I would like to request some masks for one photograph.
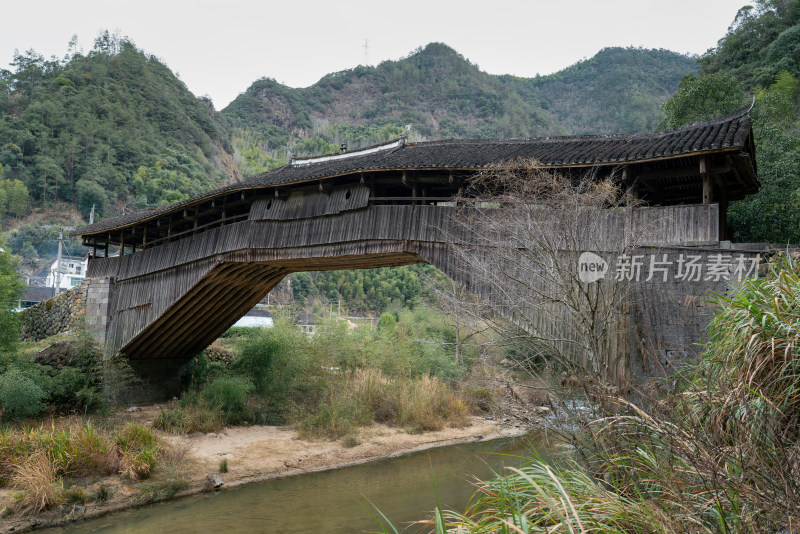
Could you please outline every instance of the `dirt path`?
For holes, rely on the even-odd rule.
[[[355,465],[436,447],[522,434],[526,429],[479,417],[472,417],[468,426],[418,434],[410,434],[401,429],[378,425],[361,429],[357,443],[329,440],[309,441],[300,438],[297,431],[290,427],[261,426],[233,427],[218,433],[196,434],[190,436],[162,435],[172,446],[173,464],[166,466],[147,481],[129,482],[117,476],[83,482],[87,493],[95,492],[102,484],[113,494],[106,502],[87,501],[85,505],[66,505],[34,517],[22,518],[13,515],[0,520],[0,533],[21,532],[45,526],[52,526],[84,518],[96,517],[142,504],[142,488],[180,477],[188,483],[188,487],[176,494],[175,498],[212,490],[208,475],[219,475],[224,482],[223,489],[270,479]],[[158,413],[158,406],[153,406],[129,415],[146,424]],[[228,473],[219,473],[221,460],[227,461]],[[10,490],[0,494],[0,502],[12,498]]]

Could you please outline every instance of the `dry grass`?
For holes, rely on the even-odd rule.
[[[147,478],[157,466],[161,457],[169,460],[169,455],[163,443],[150,429],[137,424],[129,424],[117,430],[99,430],[90,422],[77,422],[71,419],[59,428],[53,422],[49,427],[6,429],[0,430],[0,485],[20,490],[21,510],[36,512],[47,507],[60,492],[62,477],[104,476],[115,473],[133,479]]]
[[[199,399],[196,404],[186,403],[182,405],[176,401],[166,409],[161,409],[153,422],[153,427],[172,433],[189,434],[195,432],[216,432],[225,427],[225,415],[222,410]]]
[[[423,376],[419,380],[407,381],[402,382],[397,393],[400,408],[399,423],[417,430],[426,431],[440,430],[446,426],[463,427],[466,423],[469,412],[465,401],[439,379]]]
[[[408,378],[389,378],[376,369],[360,369],[341,378],[341,382],[331,389],[328,396],[315,414],[305,417],[299,424],[301,432],[307,436],[323,435],[335,438],[339,438],[353,432],[357,427],[370,424],[374,421],[402,426],[413,432],[440,430],[446,426],[465,426],[469,413],[468,404],[437,377],[424,376],[416,379]]]
[[[10,482],[13,487],[19,490],[15,495],[15,510],[24,514],[36,514],[63,502],[64,494],[63,485],[56,479],[57,473],[57,467],[48,454],[40,450],[27,458],[20,464],[13,467]]]
[[[135,480],[148,478],[156,466],[158,458],[164,447],[162,441],[154,434],[152,430],[139,424],[134,423],[126,426],[117,433],[116,442],[119,458],[119,472],[122,476]]]

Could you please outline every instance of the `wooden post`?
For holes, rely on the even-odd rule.
[[[624,165],[622,171],[622,182],[624,186],[629,190],[624,192],[628,194],[626,196],[630,201],[631,197],[634,200],[638,199],[638,195],[633,186],[631,182],[631,170],[630,165]]]
[[[727,224],[728,194],[727,188],[725,188],[723,183],[721,190],[719,206],[719,240],[729,240],[732,236],[728,235]]]
[[[713,193],[711,178],[710,174],[708,171],[708,163],[706,157],[701,157],[699,167],[702,180],[702,196],[703,204],[706,209],[713,199],[712,197]]]
[[[121,235],[120,240],[120,257],[124,256],[124,246],[125,248],[124,231],[125,233],[124,227],[120,230]]]
[[[708,235],[710,238],[712,235],[712,231],[716,225],[718,230],[719,221],[711,221],[711,210],[707,209],[712,201],[713,192],[711,178],[709,171],[708,159],[704,156],[699,159],[699,169],[702,180],[702,198]]]

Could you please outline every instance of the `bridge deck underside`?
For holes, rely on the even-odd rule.
[[[248,251],[248,254],[240,254],[240,261],[224,261],[215,265],[205,275],[153,322],[148,325],[120,348],[120,352],[133,359],[158,358],[183,358],[192,356],[210,344],[258,302],[288,274],[297,271],[327,270],[386,267],[419,263],[424,260],[407,252],[376,254],[364,256],[347,256],[266,262],[253,260],[258,256],[257,251]],[[174,282],[180,285],[180,273],[176,273]],[[136,286],[125,290],[136,291]]]

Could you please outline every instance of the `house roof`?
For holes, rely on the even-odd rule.
[[[54,296],[54,288],[52,287],[26,286],[21,300],[25,302],[40,302],[48,299]]]
[[[78,256],[62,255],[61,259],[62,261],[66,261],[81,262],[87,259],[87,256]],[[58,258],[53,258],[52,263],[58,262]]]
[[[752,152],[752,132],[748,106],[726,116],[661,132],[646,134],[556,137],[492,140],[447,140],[412,143],[397,140],[386,144],[336,155],[294,160],[288,165],[168,206],[135,212],[95,223],[79,229],[71,235],[87,235],[120,228],[155,218],[167,213],[232,192],[296,184],[362,172],[397,170],[478,170],[520,158],[534,159],[549,168],[590,167],[653,162],[687,156],[723,152],[737,153],[743,150]],[[753,175],[752,180],[757,188],[757,181]]]

